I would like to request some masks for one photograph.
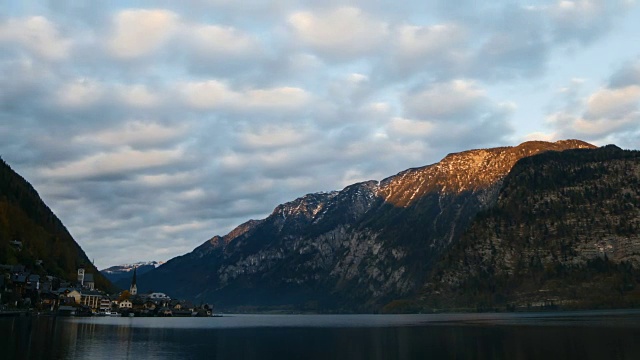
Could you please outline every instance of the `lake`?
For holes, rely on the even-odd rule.
[[[28,317],[0,318],[0,359],[284,359],[577,359],[640,359],[640,311],[605,311],[538,313],[403,315],[227,315],[209,318],[131,318],[103,317],[81,318],[49,317]]]

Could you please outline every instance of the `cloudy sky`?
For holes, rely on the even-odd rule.
[[[91,1],[85,3],[69,0],[32,1],[0,0],[0,156],[32,183],[99,268],[132,261],[163,260],[188,252],[215,234],[222,235],[247,219],[266,217],[276,205],[310,192],[335,190],[358,181],[383,178],[407,168],[436,162],[448,153],[473,148],[518,144],[524,140],[578,138],[600,145],[614,143],[624,148],[640,148],[640,6],[632,0],[516,1],[435,0],[431,1],[312,1],[278,0]]]

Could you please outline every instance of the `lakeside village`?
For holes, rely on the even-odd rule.
[[[182,316],[186,317],[197,316],[214,316],[212,304],[201,304],[195,307],[190,301],[173,299],[163,293],[154,292],[145,294],[138,294],[136,280],[136,269],[134,269],[130,289],[124,291],[117,295],[110,295],[95,288],[93,274],[85,273],[85,268],[78,269],[77,283],[67,282],[53,276],[43,276],[30,271],[23,265],[0,265],[0,316],[41,315],[82,316],[140,316],[144,317],[161,316]]]

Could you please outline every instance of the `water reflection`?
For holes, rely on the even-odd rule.
[[[2,359],[112,359],[143,358],[166,359],[182,358],[187,359],[420,359],[546,359],[554,358],[573,359],[640,359],[640,325],[638,315],[620,317],[618,322],[624,326],[615,326],[616,320],[608,319],[606,325],[582,322],[577,326],[567,319],[557,318],[553,326],[540,319],[504,325],[505,319],[483,319],[479,322],[425,322],[419,317],[411,324],[397,317],[370,318],[362,317],[326,317],[319,320],[329,325],[291,326],[291,322],[312,321],[303,317],[238,317],[225,319],[227,326],[219,318],[201,319],[76,319],[45,317],[0,319],[0,346]],[[335,326],[336,321],[341,324],[351,322],[353,326]],[[246,326],[247,321],[253,321],[258,326]],[[362,326],[356,326],[359,320]]]

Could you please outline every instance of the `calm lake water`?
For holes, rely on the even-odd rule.
[[[640,311],[594,311],[588,312],[494,314],[391,315],[229,315],[213,318],[81,318],[44,317],[0,318],[0,359],[279,359],[571,359],[640,359]]]

